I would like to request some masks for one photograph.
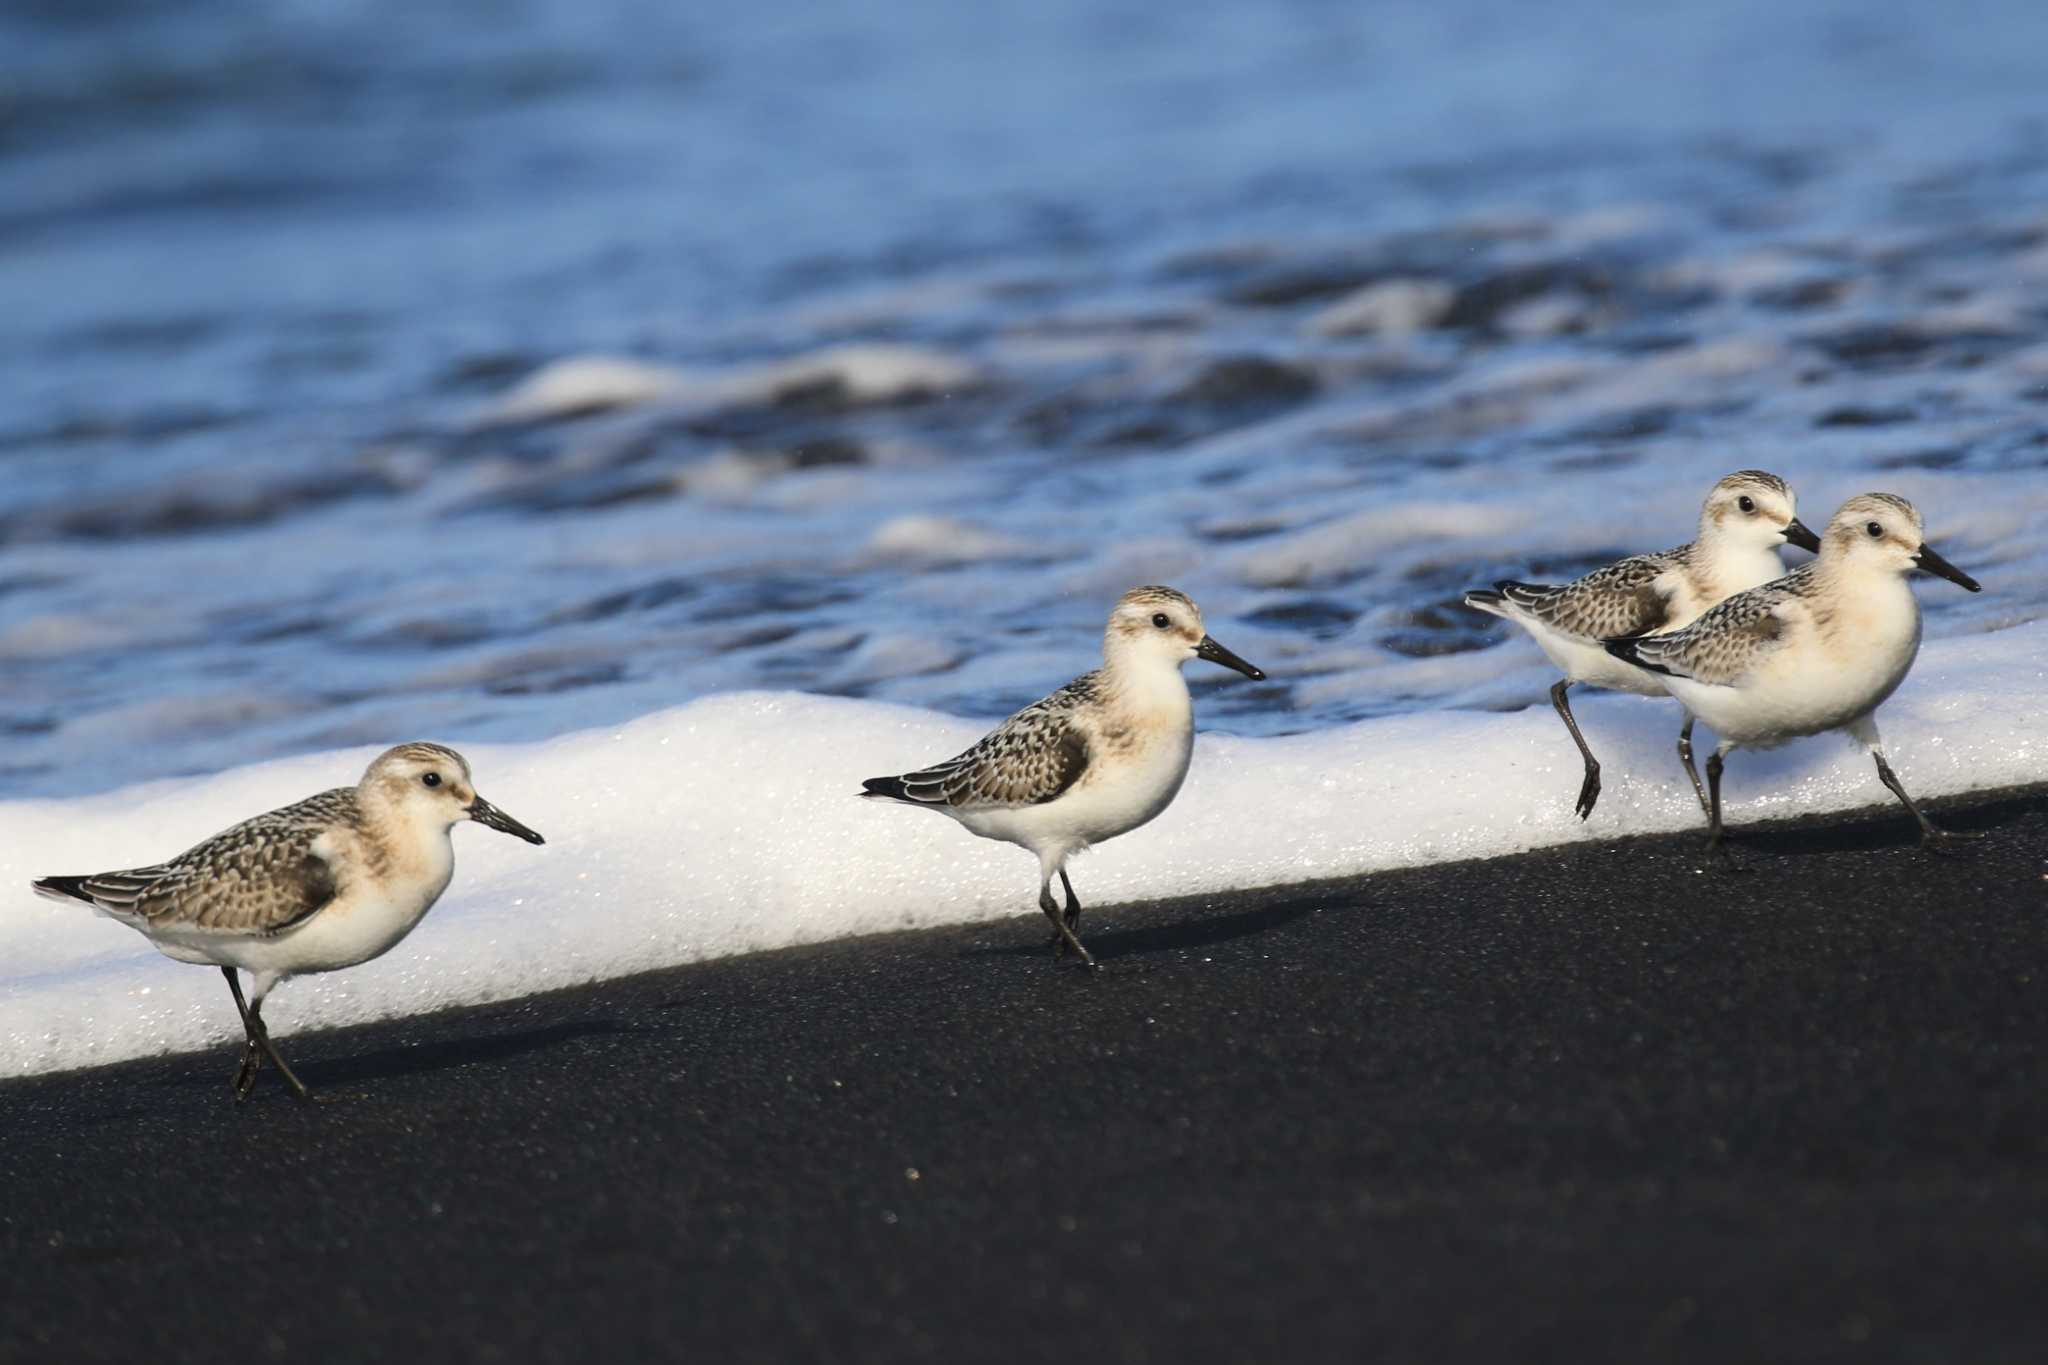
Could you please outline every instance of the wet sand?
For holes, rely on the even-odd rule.
[[[229,1102],[232,1048],[0,1084],[0,1359],[440,1358],[1133,1361],[1419,1360],[2033,1360],[2048,1317],[2048,787],[1948,804],[1939,817],[1991,836],[1948,857],[1919,852],[1895,807],[1751,832],[1738,846],[1745,873],[1702,875],[1693,836],[1602,843],[1349,880],[1091,911],[1083,930],[1105,966],[1095,975],[1050,960],[1037,916],[714,961],[517,1002],[279,1041],[328,1105],[299,1106],[270,1075],[242,1109]]]

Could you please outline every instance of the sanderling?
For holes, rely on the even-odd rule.
[[[1906,793],[1884,755],[1874,713],[1904,679],[1917,653],[1922,629],[1918,603],[1904,576],[1914,567],[1935,573],[1975,593],[1981,586],[1925,544],[1920,515],[1905,498],[1874,492],[1844,502],[1827,527],[1818,559],[1771,583],[1730,597],[1683,630],[1653,637],[1609,640],[1605,647],[1613,656],[1658,673],[1669,691],[1714,731],[1719,742],[1708,762],[1710,850],[1722,840],[1719,782],[1725,753],[1734,748],[1765,748],[1832,729],[1844,729],[1873,755],[1879,777],[1919,823],[1926,845],[1955,836],[1929,822]]]
[[[1656,676],[1616,661],[1602,646],[1603,639],[1668,632],[1682,627],[1731,594],[1769,582],[1785,572],[1776,548],[1785,542],[1813,552],[1819,548],[1813,532],[1797,520],[1795,495],[1782,478],[1764,471],[1746,470],[1727,475],[1714,486],[1701,509],[1696,540],[1673,550],[1630,557],[1559,586],[1502,581],[1492,590],[1466,593],[1465,605],[1505,618],[1524,628],[1565,676],[1550,689],[1551,700],[1583,757],[1584,776],[1575,809],[1583,820],[1589,816],[1601,791],[1600,766],[1584,740],[1565,696],[1574,683],[1654,696],[1668,693]],[[1692,716],[1685,717],[1677,748],[1703,809],[1708,803],[1691,756]]]
[[[1148,585],[1125,592],[1109,617],[1104,639],[1104,665],[1015,714],[973,746],[946,762],[906,774],[865,780],[863,795],[942,811],[981,837],[1016,843],[1038,856],[1041,872],[1040,907],[1053,923],[1059,956],[1070,949],[1091,967],[1095,962],[1076,935],[1081,909],[1064,867],[1070,855],[1141,826],[1161,813],[1173,800],[1188,770],[1193,744],[1193,704],[1180,668],[1190,658],[1206,659],[1262,681],[1264,673],[1207,636],[1197,605],[1175,589]],[[1068,900],[1063,914],[1049,889],[1057,872]]]
[[[475,794],[468,763],[455,751],[433,743],[409,743],[387,750],[370,765],[357,787],[333,789],[236,825],[166,862],[122,871],[82,876],[52,876],[33,882],[33,889],[51,900],[86,904],[140,931],[164,954],[179,961],[220,967],[231,989],[245,1029],[245,1049],[233,1086],[237,1101],[246,1098],[266,1057],[303,1100],[309,1091],[274,1048],[260,1014],[266,994],[287,977],[348,967],[382,955],[408,934],[444,892],[453,872],[452,825],[466,818],[541,845],[542,837]],[[251,973],[253,990],[245,1001],[237,969]]]

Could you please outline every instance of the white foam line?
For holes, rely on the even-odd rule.
[[[538,849],[480,829],[458,829],[455,885],[418,931],[380,961],[281,987],[269,1011],[278,1034],[500,999],[693,960],[862,933],[988,919],[1033,910],[1034,864],[1020,850],[975,839],[938,815],[856,799],[860,779],[945,756],[975,738],[983,725],[904,707],[783,692],[716,695],[614,728],[534,744],[470,748],[481,792],[549,837]],[[1698,826],[1701,818],[1671,752],[1677,716],[1669,703],[1593,695],[1575,707],[1606,768],[1607,791],[1589,824],[1570,813],[1580,767],[1562,728],[1541,701],[1523,713],[1418,713],[1278,740],[1203,735],[1182,797],[1161,819],[1076,863],[1074,881],[1087,904],[1252,887]],[[277,761],[85,798],[0,803],[0,952],[8,982],[0,1007],[0,1075],[41,1072],[228,1043],[239,1028],[218,974],[167,961],[122,925],[32,897],[30,876],[148,863],[251,814],[356,777],[370,750]],[[2048,622],[1932,644],[1881,718],[1901,778],[1925,797],[2048,780],[2048,718],[2042,714]],[[1772,753],[1731,757],[1726,785],[1731,823],[1887,801],[1866,760],[1847,741],[1823,736]]]

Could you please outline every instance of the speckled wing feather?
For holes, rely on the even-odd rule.
[[[1096,696],[1100,676],[1092,672],[1019,711],[966,751],[942,763],[898,777],[870,779],[865,785],[868,793],[913,803],[960,809],[1027,806],[1051,801],[1070,789],[1087,768],[1090,752],[1087,736],[1073,724],[1076,712]]]
[[[336,896],[337,884],[333,869],[312,845],[336,825],[355,825],[358,815],[355,790],[341,787],[244,822],[159,865],[80,877],[52,877],[37,884],[38,890],[82,900],[114,916],[183,930],[242,935],[276,934],[316,914]]]
[[[1660,628],[1669,618],[1670,594],[1658,588],[1657,579],[1682,565],[1691,547],[1627,558],[1557,587],[1505,581],[1495,585],[1503,598],[1556,631],[1592,640],[1647,634]]]
[[[1811,563],[1778,580],[1727,598],[1681,630],[1665,635],[1605,641],[1610,653],[1657,672],[1715,685],[1735,685],[1784,644],[1788,626],[1802,611],[1802,602],[1812,587]]]

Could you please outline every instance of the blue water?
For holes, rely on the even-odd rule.
[[[698,7],[547,0],[446,4],[36,2],[0,13],[0,796],[84,791],[340,743],[536,738],[736,686],[831,691],[994,715],[1087,668],[1101,614],[1130,582],[1168,580],[1197,594],[1216,634],[1275,674],[1267,687],[1203,686],[1205,724],[1270,734],[1415,708],[1521,706],[1541,676],[1529,651],[1451,605],[1460,586],[1685,540],[1699,493],[1726,469],[1760,464],[1793,477],[1808,521],[1866,486],[1905,491],[1989,589],[1979,600],[1929,600],[1933,634],[1999,629],[2039,615],[2048,455],[2048,126],[2039,87],[2048,8],[2015,1],[1876,13],[1866,5],[1041,4],[996,14],[956,5]],[[523,379],[564,357],[626,356],[728,379],[850,343],[912,347],[911,377],[878,399],[816,381],[513,421],[501,404]],[[1444,289],[1453,302],[1411,333],[1334,335],[1323,310],[1387,280]]]

